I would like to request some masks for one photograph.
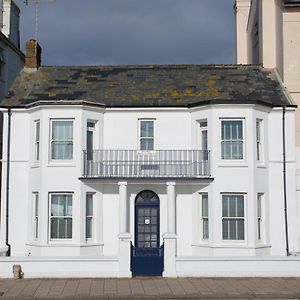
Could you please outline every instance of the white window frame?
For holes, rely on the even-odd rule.
[[[94,197],[95,199],[95,193],[93,192],[87,192],[86,195],[86,208],[85,221],[86,226],[85,235],[86,240],[89,241],[94,240],[95,236],[95,215],[95,202]],[[87,214],[87,206],[88,196],[91,196],[92,206],[92,214],[90,215]],[[87,220],[90,219],[91,221],[91,236],[89,237],[87,237]]]
[[[200,194],[201,198],[201,235],[201,239],[206,242],[209,241],[209,233],[210,229],[209,222],[209,202],[208,193],[202,193]],[[207,201],[207,215],[204,215],[204,201]],[[205,234],[205,222],[207,222],[208,231],[207,233],[207,237]]]
[[[33,212],[33,238],[34,240],[38,240],[39,236],[39,193],[37,192],[33,192]]]
[[[263,208],[264,194],[262,193],[258,193],[257,196],[257,239],[259,242],[263,242],[264,238],[264,232],[263,228],[264,224],[263,216]]]
[[[264,139],[263,132],[263,120],[261,119],[256,119],[255,129],[256,145],[255,144],[256,150],[255,149],[256,155],[256,160],[258,164],[263,164],[264,160],[264,154],[263,143]]]
[[[40,160],[40,141],[41,129],[41,125],[40,120],[35,120],[34,123],[34,160],[35,162],[39,162]]]
[[[139,151],[144,152],[150,152],[155,151],[155,132],[155,123],[156,119],[152,118],[140,118],[142,119],[138,119],[138,147]],[[141,123],[144,121],[149,121],[153,122],[153,137],[148,138],[142,137],[141,136]],[[153,139],[153,149],[145,150],[141,149],[141,140],[143,139]]]
[[[73,192],[52,192],[50,193],[49,194],[49,216],[48,220],[49,232],[49,241],[58,241],[56,242],[65,241],[72,241],[73,237],[74,220],[73,213],[74,209]],[[54,195],[71,195],[72,207],[72,215],[70,216],[51,216],[51,212],[52,196]],[[72,228],[71,233],[72,231],[72,237],[70,238],[51,238],[51,220],[55,218],[68,218],[72,220]]]
[[[223,242],[233,242],[244,243],[246,240],[246,199],[245,194],[239,193],[222,193],[221,196],[221,215],[222,219],[221,226],[221,238]],[[244,216],[242,217],[224,217],[223,214],[223,197],[226,196],[242,196],[243,198],[243,206]],[[244,239],[224,239],[223,232],[223,220],[243,220],[244,228]],[[236,226],[236,238],[237,236],[238,230]]]
[[[246,154],[245,151],[245,119],[243,118],[220,118],[220,153],[221,161],[236,162],[240,162],[245,161]],[[242,135],[242,140],[223,140],[222,137],[222,123],[225,122],[242,122],[242,131],[243,137]],[[233,143],[234,141],[241,142],[242,144],[242,149],[243,153],[242,158],[225,158],[221,157],[223,156],[222,148],[223,150],[223,143],[227,141],[228,142],[232,141]]]
[[[74,159],[74,119],[70,118],[53,118],[51,119],[50,120],[50,145],[49,149],[50,157],[50,161],[55,162],[72,162]],[[72,158],[68,159],[66,159],[52,158],[53,155],[52,150],[52,143],[56,141],[52,140],[53,122],[67,122],[72,122],[72,140],[68,141],[60,141],[58,142],[65,143],[71,143],[72,145]]]

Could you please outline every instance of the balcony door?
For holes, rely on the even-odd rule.
[[[153,191],[145,190],[138,194],[135,201],[135,243],[132,252],[132,259],[131,266],[133,275],[146,276],[158,276],[162,275],[163,267],[163,249],[160,245],[160,221],[159,217],[160,213],[160,208],[159,197]]]
[[[87,160],[93,160],[94,141],[94,137],[95,123],[91,122],[87,122],[87,139],[86,144],[87,156]]]

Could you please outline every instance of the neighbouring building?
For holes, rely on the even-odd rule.
[[[0,260],[0,277],[12,277],[12,265],[20,265],[26,277],[61,277],[88,276],[129,277],[133,275],[196,276],[300,276],[300,257],[286,255],[286,242],[282,166],[282,148],[286,146],[286,157],[289,249],[294,255],[298,250],[298,223],[295,181],[294,114],[295,108],[275,71],[258,66],[216,65],[92,66],[88,67],[40,66],[40,47],[32,40],[27,43],[26,63],[1,105],[4,116],[4,150],[3,171],[0,243],[2,256]]]
[[[17,5],[13,0],[1,0],[0,3],[1,10],[0,15],[0,22],[1,26],[0,31],[0,99],[3,99],[7,92],[10,86],[13,82],[20,71],[23,67],[25,58],[23,53],[21,52],[20,47],[19,19],[20,10]]]
[[[297,200],[300,204],[300,108],[300,40],[300,0],[237,0],[235,5],[236,19],[237,64],[259,64],[266,68],[274,68],[279,74],[293,101],[298,107],[296,110],[295,125],[296,159],[297,163],[296,174],[297,182],[296,186],[297,194]],[[300,222],[298,226],[299,245],[300,247]],[[298,210],[298,216],[300,216],[300,210]]]

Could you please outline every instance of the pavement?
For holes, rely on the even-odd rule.
[[[300,299],[300,278],[183,278],[169,279],[157,277],[138,277],[130,279],[111,279],[107,278],[87,279],[20,279],[16,280],[10,279],[0,279],[0,300],[5,299],[105,299],[109,300],[120,299]]]

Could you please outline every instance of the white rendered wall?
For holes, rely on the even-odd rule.
[[[143,118],[155,118],[155,149],[200,149],[200,120],[208,120],[208,147],[211,151],[211,173],[214,181],[203,183],[199,182],[187,183],[177,181],[175,186],[176,200],[175,231],[177,239],[176,256],[181,257],[196,257],[200,256],[227,257],[285,255],[285,243],[282,184],[282,110],[250,105],[217,105],[185,110],[173,110],[159,111],[142,109],[129,112],[125,110],[107,110],[77,106],[41,107],[12,113],[11,189],[10,196],[10,240],[13,257],[61,257],[65,256],[80,257],[119,257],[119,193],[118,180],[104,181],[96,180],[80,180],[82,173],[82,152],[86,147],[86,122],[95,121],[95,149],[138,149],[138,119]],[[73,236],[71,241],[51,241],[49,237],[49,196],[50,192],[73,192]],[[127,180],[127,230],[134,242],[134,205],[137,194],[146,189],[154,191],[160,199],[160,243],[163,243],[163,234],[167,232],[167,180],[162,180],[137,182],[132,180]],[[243,194],[245,198],[245,241],[222,241],[222,193],[232,193]],[[294,110],[287,110],[286,123],[289,230],[290,250],[297,251],[299,223],[296,217],[295,182],[293,175],[295,171],[294,132]],[[49,145],[50,123],[51,119],[74,119],[74,145],[73,160],[66,162],[51,162],[50,157]],[[221,120],[225,119],[243,119],[244,135],[244,159],[240,161],[221,161]],[[87,192],[93,192],[95,201],[94,236],[92,240],[85,240],[85,198]],[[204,242],[201,237],[201,205],[199,193],[208,192],[209,198],[210,239]],[[34,241],[33,232],[32,192],[38,192],[40,200],[39,217],[39,239]],[[256,163],[256,119],[262,120],[263,140],[263,162]],[[263,193],[263,240],[257,241],[257,193]],[[37,119],[41,121],[40,156],[40,163],[34,162],[34,123]],[[5,191],[6,165],[4,160],[3,177],[3,184],[1,240],[4,248],[5,230]],[[4,133],[7,129],[7,114],[5,114]],[[6,156],[6,140],[4,140],[4,159]]]

